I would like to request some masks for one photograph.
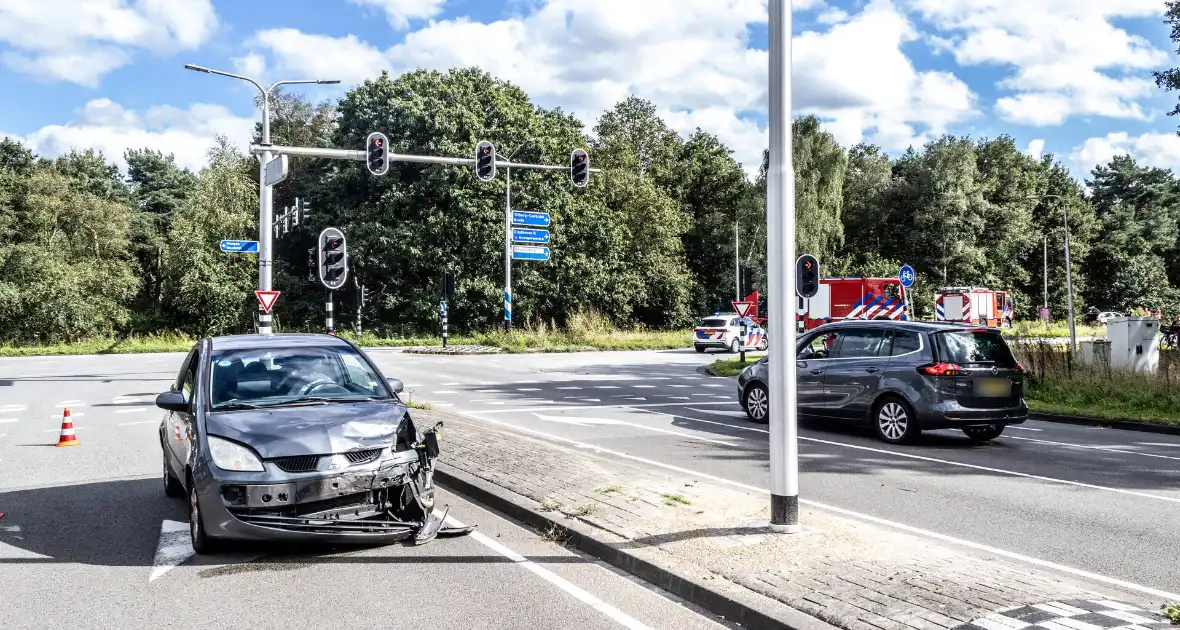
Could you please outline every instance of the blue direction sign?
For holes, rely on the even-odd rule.
[[[551,222],[549,213],[522,211],[512,211],[512,221],[513,225],[544,227],[550,226]]]
[[[220,248],[222,252],[231,253],[259,253],[259,243],[256,241],[222,240],[220,243]]]
[[[909,264],[901,266],[899,273],[899,279],[902,285],[907,288],[911,287],[915,281],[915,273],[913,268]]]
[[[528,246],[513,246],[513,250],[512,254],[514,259],[544,261],[550,260],[551,255],[550,248],[546,247]]]
[[[539,229],[513,228],[512,233],[512,238],[514,242],[529,243],[548,244],[550,240],[550,234],[548,231]]]

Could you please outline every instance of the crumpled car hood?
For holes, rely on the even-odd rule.
[[[398,427],[406,414],[406,406],[393,402],[362,401],[358,402],[299,406],[279,408],[206,413],[206,433],[227,438],[250,446],[264,459],[304,455],[319,455],[344,452],[350,450],[391,446],[396,440]]]

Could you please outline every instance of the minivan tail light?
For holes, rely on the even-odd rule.
[[[957,364],[949,363],[935,363],[919,367],[918,371],[924,374],[936,376],[960,376],[966,373],[964,369]]]

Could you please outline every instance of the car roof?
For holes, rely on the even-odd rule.
[[[348,347],[348,341],[334,335],[309,333],[283,333],[270,335],[256,334],[229,335],[210,338],[211,349],[215,351],[277,347],[285,348],[298,347],[323,346]]]
[[[824,324],[815,330],[833,330],[851,327],[879,327],[893,329],[932,333],[950,330],[981,329],[986,327],[976,324],[970,324],[958,322],[922,321],[874,320],[841,320]]]

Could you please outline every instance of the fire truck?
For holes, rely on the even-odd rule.
[[[908,300],[905,289],[898,278],[822,278],[818,293],[810,298],[796,297],[796,309],[799,329],[803,331],[810,330],[823,324],[828,317],[833,321],[852,319],[879,319],[910,320]]]
[[[946,287],[935,290],[935,321],[963,322],[991,327],[1011,327],[1014,319],[1014,301],[1010,292],[976,287]]]

